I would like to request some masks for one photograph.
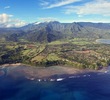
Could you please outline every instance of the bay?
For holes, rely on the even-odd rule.
[[[97,43],[110,44],[110,39],[97,39],[96,41]]]

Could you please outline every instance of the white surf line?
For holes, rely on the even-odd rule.
[[[41,82],[41,79],[38,79],[38,82]]]
[[[74,76],[70,76],[67,78],[75,78],[86,77],[90,77],[92,75],[86,74],[82,75],[80,75]]]
[[[61,81],[65,79],[66,78],[60,78],[56,79],[56,81]]]
[[[83,77],[86,77],[88,75],[83,75]]]
[[[43,80],[41,79],[37,79],[38,82],[44,81],[44,82],[48,81],[52,82],[57,81],[61,81],[67,79],[67,78],[58,78],[56,79],[52,78],[50,79],[46,79],[48,80],[44,79]],[[74,76],[69,76],[68,78],[75,78],[86,77],[90,77],[92,75],[86,74],[85,75],[81,75],[80,77],[80,75]]]
[[[108,71],[103,72],[106,73],[108,73]]]
[[[35,78],[27,77],[25,78],[32,81],[36,79]]]
[[[106,74],[110,71],[107,70],[106,71],[98,73],[97,75],[101,75]]]
[[[66,78],[60,78],[56,79],[51,79],[45,80],[47,79],[41,80],[43,79],[37,79],[38,82],[44,81],[44,82],[48,81],[52,82],[57,81],[61,81],[65,79]]]
[[[34,78],[30,78],[31,81],[32,79],[32,81],[36,79]]]
[[[83,77],[90,77],[92,75],[88,74],[84,74]]]
[[[104,73],[105,72],[101,72],[96,75],[103,75]]]
[[[76,76],[76,78],[79,78],[81,76]]]
[[[44,83],[45,82],[48,80],[44,79]]]
[[[90,76],[91,75],[80,75],[82,76],[78,75],[76,76],[69,76],[69,78],[77,78]]]
[[[82,75],[80,75],[74,76],[69,76],[69,78],[75,78],[86,77],[90,77],[92,75],[86,74]]]
[[[78,75],[76,76],[69,76],[69,78],[77,78],[82,77]]]
[[[75,76],[69,76],[69,78],[75,78]]]
[[[38,82],[44,81],[44,82],[48,81],[52,82],[57,81],[61,81],[67,79],[67,78],[58,78],[56,79],[52,78],[50,79],[37,79]],[[68,78],[75,78],[86,77],[90,77],[92,75],[86,74],[82,75],[70,76]],[[31,80],[34,80],[32,77]]]
[[[87,76],[89,77],[92,76],[88,74]]]
[[[51,82],[56,80],[54,79],[50,79]]]

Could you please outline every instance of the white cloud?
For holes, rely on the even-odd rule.
[[[41,22],[45,22],[56,21],[57,19],[58,18],[49,17],[45,17],[43,18],[39,18],[37,19]]]
[[[13,16],[14,15],[10,15],[3,13],[4,14],[0,14],[0,27],[20,27],[26,25],[26,22],[25,22],[21,20],[12,18]]]
[[[20,27],[26,25],[26,22],[18,19],[12,19],[8,25],[12,27]]]
[[[79,1],[82,1],[82,0],[55,0],[55,2],[53,2],[50,4],[50,2],[45,2],[41,4],[45,6],[46,5],[46,7],[43,8],[50,9],[50,8],[60,7],[61,6],[67,5],[72,3],[74,3]],[[54,0],[53,0],[54,1]]]
[[[89,15],[93,14],[97,15],[110,16],[110,0],[95,0],[84,4],[80,6],[70,6],[66,7],[65,14],[68,14],[75,13],[79,15]]]
[[[97,18],[99,19],[93,18],[89,19],[79,19],[72,21],[75,22],[88,22],[101,23],[110,23],[110,20],[108,19],[103,19]]]
[[[3,13],[4,14],[0,14],[0,23],[3,23],[1,24],[5,23],[10,22],[10,18],[14,15],[10,15]]]
[[[46,6],[49,5],[49,2],[45,1],[41,1],[40,5],[42,6]]]
[[[11,6],[8,6],[4,7],[4,9],[9,9],[10,7]]]

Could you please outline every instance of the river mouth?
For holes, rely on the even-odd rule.
[[[82,73],[72,74],[67,75],[67,73],[63,75],[63,73],[48,77],[43,77],[31,76],[32,75],[32,71],[31,68],[22,66],[13,67],[9,66],[11,67],[6,67],[2,68],[2,71],[4,71],[4,76],[2,73],[2,76],[0,78],[0,100],[110,100],[110,75],[109,71],[97,72],[86,72]],[[29,68],[31,75],[28,73],[29,74],[24,73],[25,71],[27,72],[28,71],[27,68]],[[24,71],[22,71],[25,69],[25,68],[27,69]],[[63,72],[65,71],[64,69]],[[41,75],[40,73],[39,75]],[[52,68],[53,70],[53,67]]]
[[[110,39],[97,39],[96,42],[99,43],[106,44],[110,44]]]

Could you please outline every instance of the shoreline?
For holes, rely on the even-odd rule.
[[[51,66],[46,68],[44,67],[37,67],[24,64],[20,63],[15,63],[17,64],[6,64],[0,65],[1,68],[7,68],[5,67],[10,68],[12,68],[11,71],[8,71],[8,75],[14,76],[15,77],[24,76],[28,79],[43,78],[48,78],[54,76],[58,76],[67,75],[69,76],[79,74],[93,72],[105,72],[107,71],[106,68],[100,69],[102,70],[97,70],[83,69],[79,69],[71,67],[61,66]],[[2,72],[4,71],[2,70],[1,70]]]
[[[28,64],[18,63],[15,63],[11,64],[4,64],[0,65],[0,67],[8,67],[12,66],[10,67],[23,66],[36,68],[40,69],[38,68],[42,69],[46,69],[51,67],[53,66],[46,67],[42,67],[38,66],[40,67],[36,66],[38,67],[34,66]],[[52,65],[55,66],[61,66],[65,68],[72,69],[70,68],[75,69],[81,71],[88,71],[97,72],[101,72],[105,71],[107,67],[103,67],[103,68],[99,70],[89,69],[81,69],[75,68],[71,66],[66,66],[68,65],[64,66],[66,65]]]
[[[17,66],[24,65],[21,63],[15,63],[11,64],[4,64],[0,65],[0,67],[6,67],[13,66],[11,67]]]

